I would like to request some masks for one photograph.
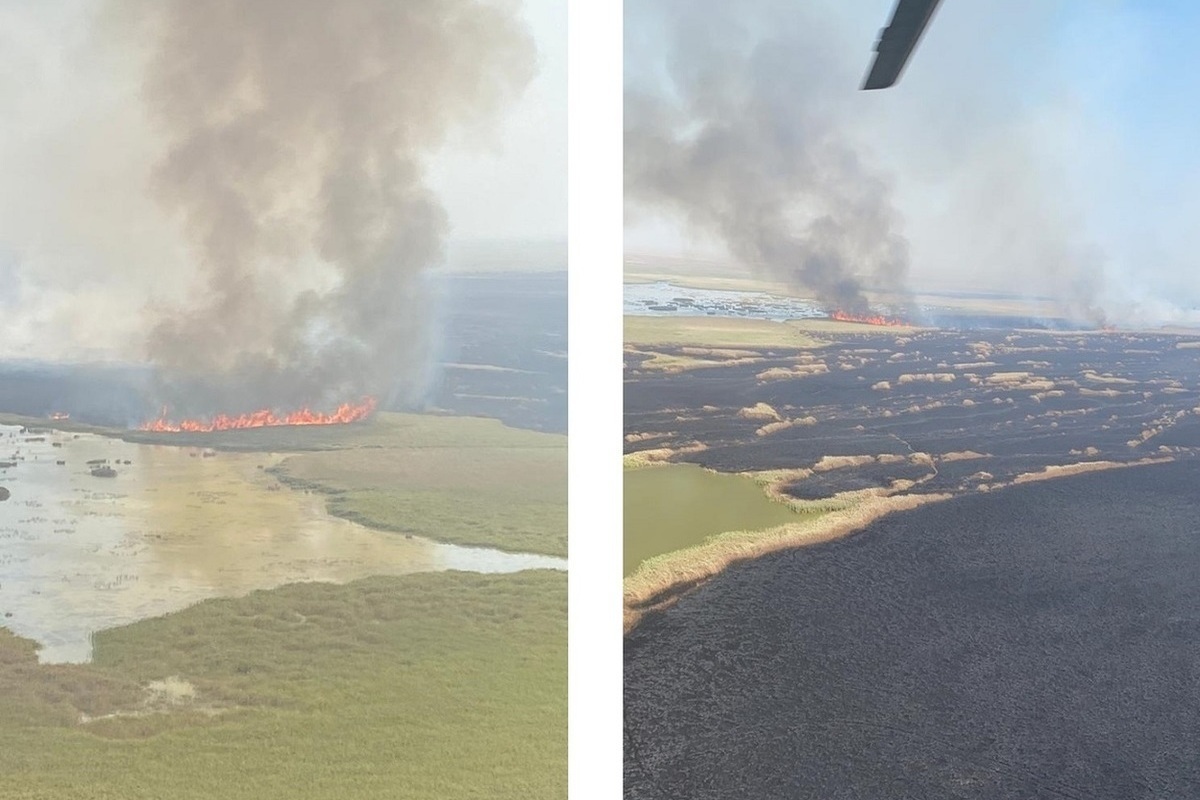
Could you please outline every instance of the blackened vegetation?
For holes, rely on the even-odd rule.
[[[971,490],[1045,468],[1095,460],[1132,461],[1167,454],[1181,457],[1200,444],[1200,351],[1189,338],[1163,334],[982,331],[929,331],[899,334],[884,330],[839,336],[840,341],[814,350],[774,350],[755,362],[669,372],[650,370],[641,355],[626,353],[625,433],[670,435],[633,437],[626,452],[701,442],[708,448],[676,457],[722,471],[811,468],[826,456],[874,456],[874,461],[817,473],[791,488],[796,497],[815,498],[871,486],[891,488],[894,481],[923,480],[907,491],[932,492]],[[762,432],[763,421],[737,412],[764,402],[795,425]],[[682,355],[680,348],[656,347],[657,352]]]
[[[446,276],[443,283],[447,309],[441,358],[445,364],[431,394],[431,403],[456,414],[497,418],[514,427],[565,433],[567,424],[567,273],[470,274]]]
[[[123,365],[98,364],[94,365],[18,362],[0,364],[0,412],[36,417],[46,417],[55,412],[70,412],[72,419],[103,426],[125,427],[132,421],[145,419],[157,412],[146,400],[146,389],[150,376],[149,369]]]
[[[666,611],[650,616],[625,640],[626,797],[635,798],[1069,798],[1092,800],[1200,796],[1200,759],[1195,758],[1200,716],[1200,538],[1195,531],[1200,512],[1200,463],[1190,461],[1096,473],[978,493],[883,518],[849,539],[774,554],[729,568]]]
[[[566,273],[449,274],[438,278],[437,291],[443,316],[437,334],[441,342],[438,366],[421,410],[429,406],[454,414],[495,418],[515,427],[565,433],[567,416],[567,323]],[[150,395],[151,372],[143,366],[28,363],[0,364],[0,412],[44,418],[55,412],[68,412],[73,422],[119,428],[135,426],[158,415],[162,409]],[[165,438],[141,437],[142,441],[205,444],[204,437],[169,435]],[[397,402],[382,410],[414,410],[411,405]],[[232,447],[247,431],[236,431],[230,438]]]

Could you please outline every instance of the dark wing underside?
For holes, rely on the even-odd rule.
[[[937,6],[940,0],[898,0],[889,25],[882,31],[880,39],[875,48],[877,54],[862,89],[877,89],[891,87],[898,79]]]

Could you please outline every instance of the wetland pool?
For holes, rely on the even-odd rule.
[[[135,444],[108,437],[52,431],[24,432],[16,426],[0,426],[0,482],[12,495],[0,504],[0,626],[40,643],[39,659],[47,663],[88,661],[94,632],[175,611],[209,598],[241,595],[299,581],[345,582],[368,576],[451,570],[505,572],[542,568],[566,569],[565,559],[452,545],[372,529],[327,514],[324,495],[286,489],[267,470],[284,458],[281,454],[216,452],[197,448]],[[95,466],[111,466],[115,477],[93,476]]]
[[[716,473],[691,464],[669,464],[626,470],[624,474],[624,575],[629,576],[644,561],[655,556],[701,544],[710,536],[731,531],[766,529],[797,520],[797,514],[785,505],[772,501],[752,479],[740,475]]]

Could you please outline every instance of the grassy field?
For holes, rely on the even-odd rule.
[[[801,324],[794,322],[777,322],[756,319],[709,317],[672,317],[624,316],[624,342],[632,346],[666,345],[723,348],[770,348],[774,347],[805,348],[820,346],[824,343],[808,335]]]
[[[304,452],[287,457],[275,471],[285,483],[329,493],[328,505],[330,512],[381,529],[410,533],[445,542],[561,556],[567,555],[566,468],[566,436],[507,428],[495,420],[476,418],[445,418],[420,415],[380,414],[352,434],[344,446]]]
[[[552,798],[566,794],[566,574],[540,571],[503,575],[436,573],[366,579],[343,585],[298,583],[237,598],[206,601],[185,610],[96,635],[91,665],[39,665],[33,643],[0,628],[0,798]],[[365,424],[182,435],[96,430],[136,440],[221,449],[289,452],[276,473],[283,482],[324,492],[332,512],[383,528],[416,533],[440,540],[566,555],[566,437],[507,428],[495,420],[381,413]]]
[[[96,639],[94,665],[36,665],[32,643],[0,631],[0,685],[5,713],[0,716],[0,797],[193,798],[548,798],[566,795],[566,575],[533,571],[502,577],[455,573],[369,579],[346,585],[297,584],[236,599],[208,601],[178,613],[102,633]]]

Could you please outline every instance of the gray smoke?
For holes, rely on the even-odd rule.
[[[719,239],[736,259],[805,288],[832,307],[860,313],[868,309],[864,289],[894,293],[894,301],[907,306],[908,249],[887,181],[855,147],[840,119],[841,95],[853,95],[860,77],[839,67],[847,60],[833,52],[819,24],[792,3],[773,2],[680,4],[662,0],[652,4],[660,12],[661,36],[656,39],[666,56],[660,73],[648,82],[627,81],[625,107],[625,191],[632,206],[680,215],[695,232]],[[627,32],[647,23],[627,17]]]
[[[152,194],[178,218],[199,270],[196,290],[185,308],[158,309],[147,352],[159,370],[162,398],[177,413],[237,412],[259,407],[327,406],[373,394],[385,402],[419,394],[429,337],[424,271],[441,260],[449,220],[425,181],[425,161],[456,129],[485,122],[517,96],[533,76],[536,57],[533,41],[512,4],[501,0],[134,0],[121,4],[153,43],[143,87],[145,105],[168,145],[152,172]]]

